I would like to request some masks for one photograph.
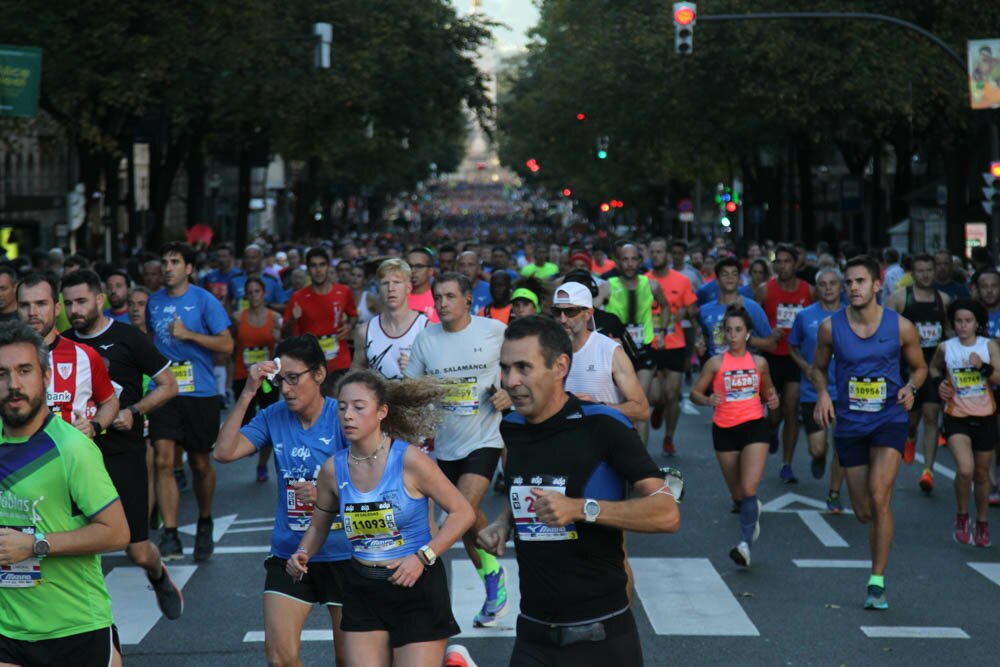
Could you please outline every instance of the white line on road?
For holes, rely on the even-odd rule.
[[[324,641],[333,642],[333,638],[332,629],[320,630],[307,629],[302,631],[300,639],[304,642],[311,641]],[[264,631],[247,631],[242,641],[245,643],[258,642],[265,642],[265,635]]]
[[[914,639],[970,639],[969,635],[960,628],[954,627],[931,627],[909,626],[861,626],[862,631],[868,638],[891,638]]]
[[[514,637],[516,620],[520,606],[519,581],[519,572],[516,559],[498,559],[505,572],[507,595],[508,599],[506,615],[500,618],[497,626],[488,628],[473,628],[473,619],[482,608],[485,597],[485,588],[471,562],[465,558],[452,560],[450,581],[452,610],[456,620],[463,631],[458,637],[467,638],[500,637]]]
[[[234,514],[214,517],[213,524],[213,540],[216,542],[220,541],[222,537],[226,532],[238,515]],[[196,535],[197,523],[193,523],[179,526],[178,531],[192,536]]]
[[[636,592],[657,635],[716,636],[760,636],[759,632],[719,574],[708,559],[692,558],[631,558],[630,562],[634,573]]]
[[[273,526],[256,526],[258,527],[253,527],[229,529],[226,534],[250,533],[257,532],[270,532],[273,530]]]
[[[849,547],[848,543],[828,524],[818,511],[810,510],[799,510],[797,513],[805,524],[825,547]]]
[[[995,584],[1000,585],[1000,563],[970,562],[967,564],[975,570],[991,581]]]
[[[793,564],[800,568],[831,568],[836,569],[840,568],[845,569],[871,569],[871,560],[865,560],[827,559],[793,559]]]
[[[257,518],[251,518],[234,520],[232,523],[234,525],[239,525],[259,523],[273,523],[275,517],[259,517]]]
[[[934,471],[950,480],[954,480],[957,474],[951,469],[939,463],[935,462],[934,467]],[[917,453],[915,459],[918,463],[925,464],[925,458],[923,454]]]
[[[130,645],[140,643],[161,617],[161,613],[157,605],[155,595],[150,586],[144,569],[134,566],[114,567],[105,578],[106,586],[111,597],[114,617],[121,643]],[[175,583],[182,589],[198,567],[191,565],[171,565],[168,570]]]

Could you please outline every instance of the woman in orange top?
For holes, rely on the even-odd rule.
[[[751,316],[743,307],[729,306],[722,321],[728,349],[707,361],[691,392],[691,400],[696,404],[713,406],[715,410],[713,420],[713,442],[719,464],[729,490],[740,508],[741,540],[730,552],[730,557],[739,565],[750,566],[750,548],[759,535],[759,519],[761,504],[757,496],[757,489],[762,478],[768,454],[769,431],[760,397],[765,395],[768,410],[776,410],[780,402],[770,377],[765,359],[746,350],[752,328]]]
[[[249,307],[232,315],[236,329],[234,353],[233,389],[234,395],[239,396],[246,385],[249,366],[272,359],[275,347],[279,341],[282,321],[280,315],[267,307],[265,286],[261,278],[251,277],[246,280],[245,297],[249,303]],[[257,392],[243,419],[244,426],[256,415],[257,411],[277,402],[280,395],[276,388],[266,384],[270,389],[266,392],[263,387]],[[271,447],[262,447],[259,454],[256,475],[257,482],[266,482],[268,478],[268,468],[267,464],[271,451]]]

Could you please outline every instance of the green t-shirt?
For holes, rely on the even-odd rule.
[[[540,280],[546,280],[558,274],[559,269],[557,264],[550,262],[546,262],[542,267],[533,262],[521,268],[520,276],[529,277],[533,276]]]
[[[95,444],[76,429],[58,417],[50,417],[43,428],[30,437],[9,439],[0,433],[0,526],[13,527],[34,534],[36,529],[46,535],[78,529],[118,499],[118,494],[105,469],[102,456]],[[12,566],[0,566],[0,634],[18,640],[37,641],[64,637],[105,628],[112,624],[111,600],[104,583],[99,554],[67,556],[51,556],[38,561],[32,558]]]

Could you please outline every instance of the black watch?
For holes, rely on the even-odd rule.
[[[94,420],[90,420],[89,422],[94,430],[95,435],[101,435],[105,430],[98,421]]]
[[[143,416],[142,412],[138,409],[137,405],[133,404],[133,405],[128,406],[127,410],[132,413],[133,417],[138,418],[144,417]]]

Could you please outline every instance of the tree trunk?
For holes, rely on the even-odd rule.
[[[816,224],[813,197],[812,182],[812,147],[806,138],[798,144],[797,157],[797,168],[799,179],[799,198],[800,206],[799,211],[801,223],[801,239],[808,249],[814,248],[816,243]]]
[[[239,154],[238,173],[237,215],[235,222],[235,230],[236,248],[241,249],[246,247],[248,240],[249,208],[250,192],[250,160],[251,156],[248,146],[241,146]]]
[[[185,168],[187,176],[186,228],[190,228],[196,224],[207,222],[204,218],[205,206],[205,164],[202,137],[198,136],[192,140],[191,147],[185,162]]]
[[[163,145],[156,143],[150,145],[150,220],[146,248],[156,252],[162,243],[166,209],[170,197],[173,181],[188,151],[189,137],[185,134],[173,143],[166,144],[165,151]]]
[[[136,207],[135,150],[134,141],[130,138],[128,142],[126,150],[127,170],[127,182],[128,194],[126,200],[126,204],[128,219],[128,231],[126,239],[126,254],[130,256],[137,245],[138,217]]]

